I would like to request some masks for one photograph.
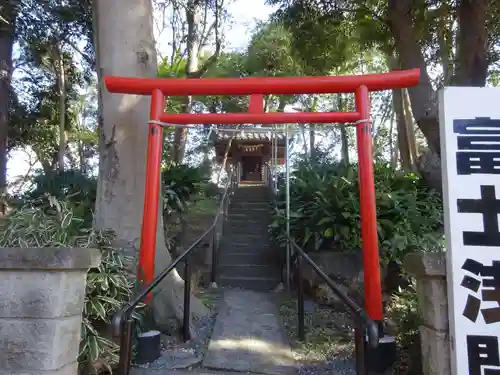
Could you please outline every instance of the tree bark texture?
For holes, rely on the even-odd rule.
[[[428,185],[441,191],[442,177],[440,165],[440,146],[439,123],[437,113],[437,94],[433,88],[427,70],[426,62],[414,28],[414,21],[412,16],[413,0],[388,0],[388,25],[395,42],[396,51],[403,69],[420,68],[421,72],[420,85],[408,89],[413,115],[418,125],[428,142],[429,150],[420,156],[418,162],[418,168]],[[487,58],[488,44],[487,22],[488,4],[487,0],[459,0],[458,5],[458,20],[459,30],[457,39],[456,72],[452,79],[453,85],[460,85],[484,86],[486,80],[488,64]]]
[[[0,20],[0,195],[5,195],[7,186],[7,146],[9,122],[9,110],[11,90],[11,85],[13,66],[12,55],[13,49],[15,22],[16,14],[13,2],[12,0],[8,0],[3,4],[1,15],[5,21]],[[4,214],[6,209],[3,199],[0,205],[0,214]]]
[[[101,228],[109,228],[114,230],[120,243],[135,252],[138,247],[141,231],[143,208],[148,129],[147,122],[150,106],[150,97],[130,95],[110,94],[102,85],[103,76],[110,75],[136,77],[155,77],[157,72],[157,59],[153,35],[153,23],[151,0],[98,0],[95,8],[99,81],[102,98],[102,126],[100,130],[100,169],[95,224]],[[173,316],[181,320],[183,307],[183,281],[175,269],[167,278],[154,296],[153,305],[157,322],[161,324]],[[171,257],[165,244],[162,215],[162,203],[160,198],[159,207],[155,267],[157,274],[171,263]],[[208,310],[200,301],[193,297],[191,307],[192,317],[206,315]]]

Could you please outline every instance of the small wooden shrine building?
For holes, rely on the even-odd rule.
[[[264,128],[243,128],[238,132],[226,130],[222,127],[216,132],[214,141],[215,145],[216,158],[218,165],[222,164],[227,150],[226,170],[228,171],[232,168],[236,172],[237,182],[260,182],[267,183],[267,177],[269,165],[284,164],[285,160],[285,154],[286,136],[285,132],[268,131]],[[273,154],[272,147],[275,143],[277,152],[275,160],[271,160]]]

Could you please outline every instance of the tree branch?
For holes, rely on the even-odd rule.
[[[216,47],[214,52],[205,62],[198,70],[188,78],[201,78],[206,72],[217,60],[219,58],[222,46],[222,39],[220,33],[220,13],[222,8],[224,4],[224,0],[221,0],[220,5],[218,0],[216,0],[215,5],[215,19],[214,23],[215,33],[215,41]]]

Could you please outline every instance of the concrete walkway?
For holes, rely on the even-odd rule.
[[[227,371],[249,372],[274,375],[295,374],[295,366],[291,350],[286,337],[282,329],[280,316],[276,306],[272,299],[272,294],[243,290],[227,290],[224,296],[224,301],[216,320],[213,334],[203,361],[203,367]]]

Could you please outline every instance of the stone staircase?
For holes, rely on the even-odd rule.
[[[268,291],[274,289],[280,282],[279,258],[268,243],[269,207],[270,193],[266,185],[253,183],[251,184],[240,184],[231,200],[219,251],[218,266],[218,284],[222,286],[247,289],[258,291]]]

